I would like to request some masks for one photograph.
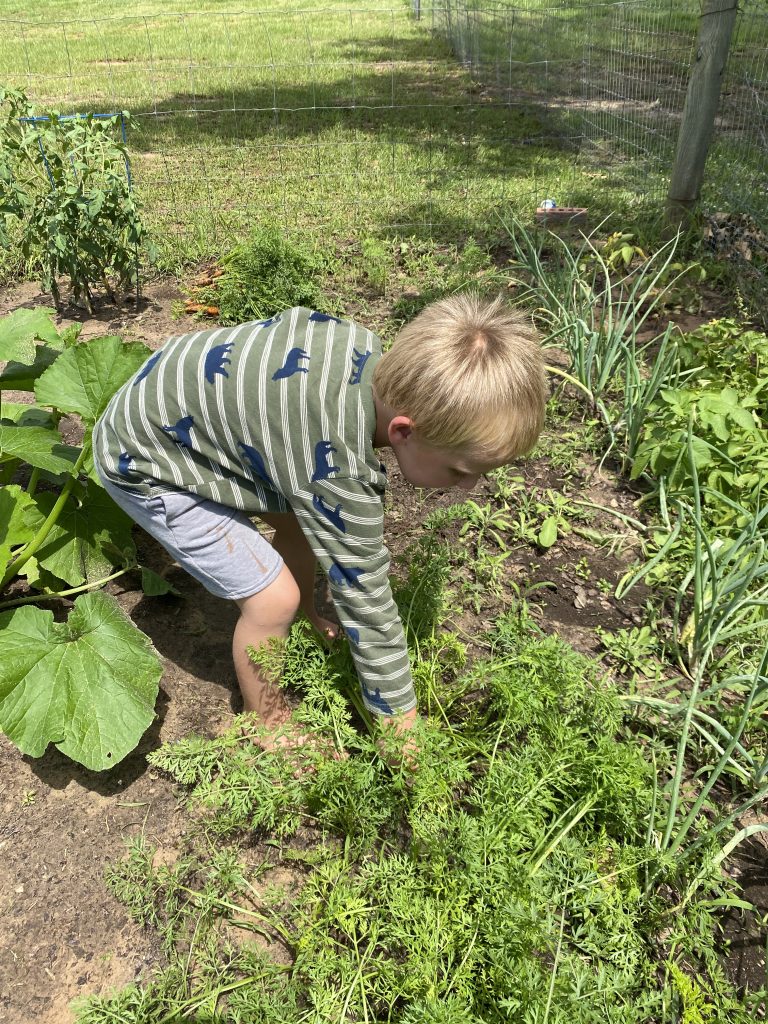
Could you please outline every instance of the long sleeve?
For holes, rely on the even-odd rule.
[[[336,477],[312,483],[312,493],[292,496],[293,509],[313,551],[328,578],[332,596],[340,621],[349,640],[365,704],[376,715],[390,715],[412,709],[416,703],[403,627],[392,594],[388,576],[390,565],[389,554],[383,542],[383,509],[380,494],[372,487],[357,479]]]

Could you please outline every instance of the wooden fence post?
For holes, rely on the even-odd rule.
[[[685,221],[699,196],[719,102],[722,80],[737,12],[737,0],[703,0],[696,47],[696,60],[691,72],[667,199],[667,221],[678,225]]]

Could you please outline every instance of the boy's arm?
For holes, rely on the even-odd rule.
[[[398,734],[407,733],[412,729],[417,719],[417,708],[415,707],[408,711],[403,713],[395,717],[381,716],[380,720],[381,724],[384,728],[393,727]]]
[[[291,503],[312,550],[328,578],[332,597],[342,626],[348,638],[361,686],[362,697],[369,711],[384,723],[390,722],[399,732],[410,728],[416,716],[416,703],[403,627],[392,595],[388,576],[390,561],[383,539],[383,512],[380,495],[370,486],[361,481],[335,477],[331,480],[314,482],[312,493],[292,496]]]

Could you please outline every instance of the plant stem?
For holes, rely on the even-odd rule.
[[[27,604],[37,603],[69,597],[73,595],[95,589],[137,568],[137,564],[133,564],[97,581],[54,593],[42,593],[6,602],[0,603],[0,611]]]
[[[9,566],[0,583],[0,591],[18,574],[20,570],[39,549],[44,543],[57,520],[72,490],[89,451],[89,446],[84,446],[72,470],[72,474],[66,482],[57,500],[48,516],[33,540],[23,549],[21,553]]]
[[[677,748],[677,757],[671,791],[666,825],[661,844],[661,851],[665,853],[669,846],[679,807],[680,795],[686,751],[694,711],[700,688],[702,665],[698,664],[692,675],[692,687],[685,712]],[[694,601],[694,622],[698,624],[702,612],[703,598],[701,546],[702,542],[700,533],[697,529],[694,535],[695,546]],[[692,417],[689,421],[688,444],[688,453],[694,489],[695,515],[695,522],[700,523],[700,494],[698,486],[698,478],[692,446],[693,426]]]
[[[588,387],[582,382],[565,371],[557,367],[548,364],[544,366],[546,371],[561,377],[566,381],[581,391],[592,401],[594,401],[594,396]]]

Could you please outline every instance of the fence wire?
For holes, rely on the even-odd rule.
[[[531,217],[537,201],[552,196],[562,205],[587,205],[594,220],[640,203],[659,208],[663,202],[684,103],[700,13],[698,0],[624,0],[617,2],[522,0],[399,0],[388,6],[341,0],[329,8],[301,9],[263,0],[263,9],[225,12],[202,1],[194,10],[127,15],[113,0],[102,0],[95,16],[53,22],[40,17],[0,21],[2,84],[24,88],[39,109],[74,114],[91,110],[128,109],[135,125],[128,138],[134,182],[161,242],[186,254],[243,236],[253,224],[276,218],[287,228],[356,238],[363,232],[443,235],[456,239],[485,232],[499,211]],[[724,85],[720,114],[703,196],[709,210],[747,211],[765,227],[768,198],[766,171],[766,50],[768,14],[760,0],[743,0]]]

